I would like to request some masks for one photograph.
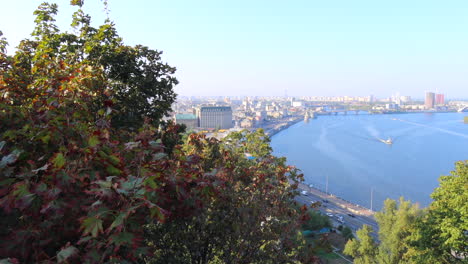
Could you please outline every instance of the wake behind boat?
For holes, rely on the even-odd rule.
[[[378,140],[384,143],[389,145],[393,144],[393,140],[389,137],[387,140],[381,139]]]

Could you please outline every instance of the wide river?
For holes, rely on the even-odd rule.
[[[326,190],[328,180],[328,192],[347,200],[371,208],[371,197],[374,210],[380,210],[386,198],[397,199],[401,196],[425,207],[431,202],[430,195],[437,186],[439,176],[449,174],[454,168],[454,163],[459,160],[468,160],[468,124],[463,124],[463,119],[468,113],[427,113],[370,115],[362,113],[357,115],[353,114],[332,116],[321,116],[308,122],[300,122],[273,136],[271,142],[275,155],[286,157],[289,165],[294,165],[304,172],[305,183],[312,184],[319,189]],[[378,139],[393,138],[393,145],[385,144]]]

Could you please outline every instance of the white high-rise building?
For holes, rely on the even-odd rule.
[[[227,129],[232,128],[232,110],[230,106],[226,107],[227,106],[203,106],[196,109],[196,114],[199,120],[199,127],[207,129]]]

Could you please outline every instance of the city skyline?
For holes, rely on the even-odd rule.
[[[116,23],[116,28],[125,43],[130,45],[141,44],[163,51],[163,61],[178,69],[176,75],[180,82],[174,90],[181,96],[226,96],[230,95],[253,96],[282,96],[287,88],[289,96],[337,96],[342,95],[388,97],[397,92],[417,98],[424,99],[424,91],[440,91],[450,98],[466,98],[468,59],[468,36],[464,33],[468,23],[468,2],[454,1],[450,5],[435,1],[394,1],[390,3],[378,3],[360,0],[352,3],[345,1],[326,3],[315,1],[295,1],[291,3],[272,1],[222,3],[215,1],[191,2],[187,1],[171,2],[156,1],[152,2],[136,1],[130,4],[120,1],[109,1],[109,18]],[[9,52],[32,32],[34,26],[32,13],[42,1],[31,1],[22,0],[3,3],[4,14],[0,19],[0,29],[9,42]],[[101,24],[106,17],[101,1],[85,1],[84,10],[92,16],[94,26]],[[62,30],[69,30],[70,16],[74,9],[69,6],[69,1],[57,1],[60,7],[56,22]]]

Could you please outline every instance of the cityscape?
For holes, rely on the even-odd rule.
[[[425,92],[424,101],[412,100],[411,96],[401,96],[397,94],[388,98],[376,99],[373,95],[361,97],[344,96],[334,97],[316,97],[312,96],[296,97],[242,97],[238,96],[226,97],[180,97],[172,107],[173,111],[168,118],[173,120],[178,124],[184,124],[188,129],[205,133],[217,131],[218,136],[226,135],[231,131],[238,131],[242,129],[249,129],[264,128],[268,134],[272,135],[290,124],[309,117],[314,117],[322,115],[351,114],[357,114],[361,111],[372,114],[417,113],[463,112],[468,111],[468,101],[458,100],[445,101],[444,93]]]

